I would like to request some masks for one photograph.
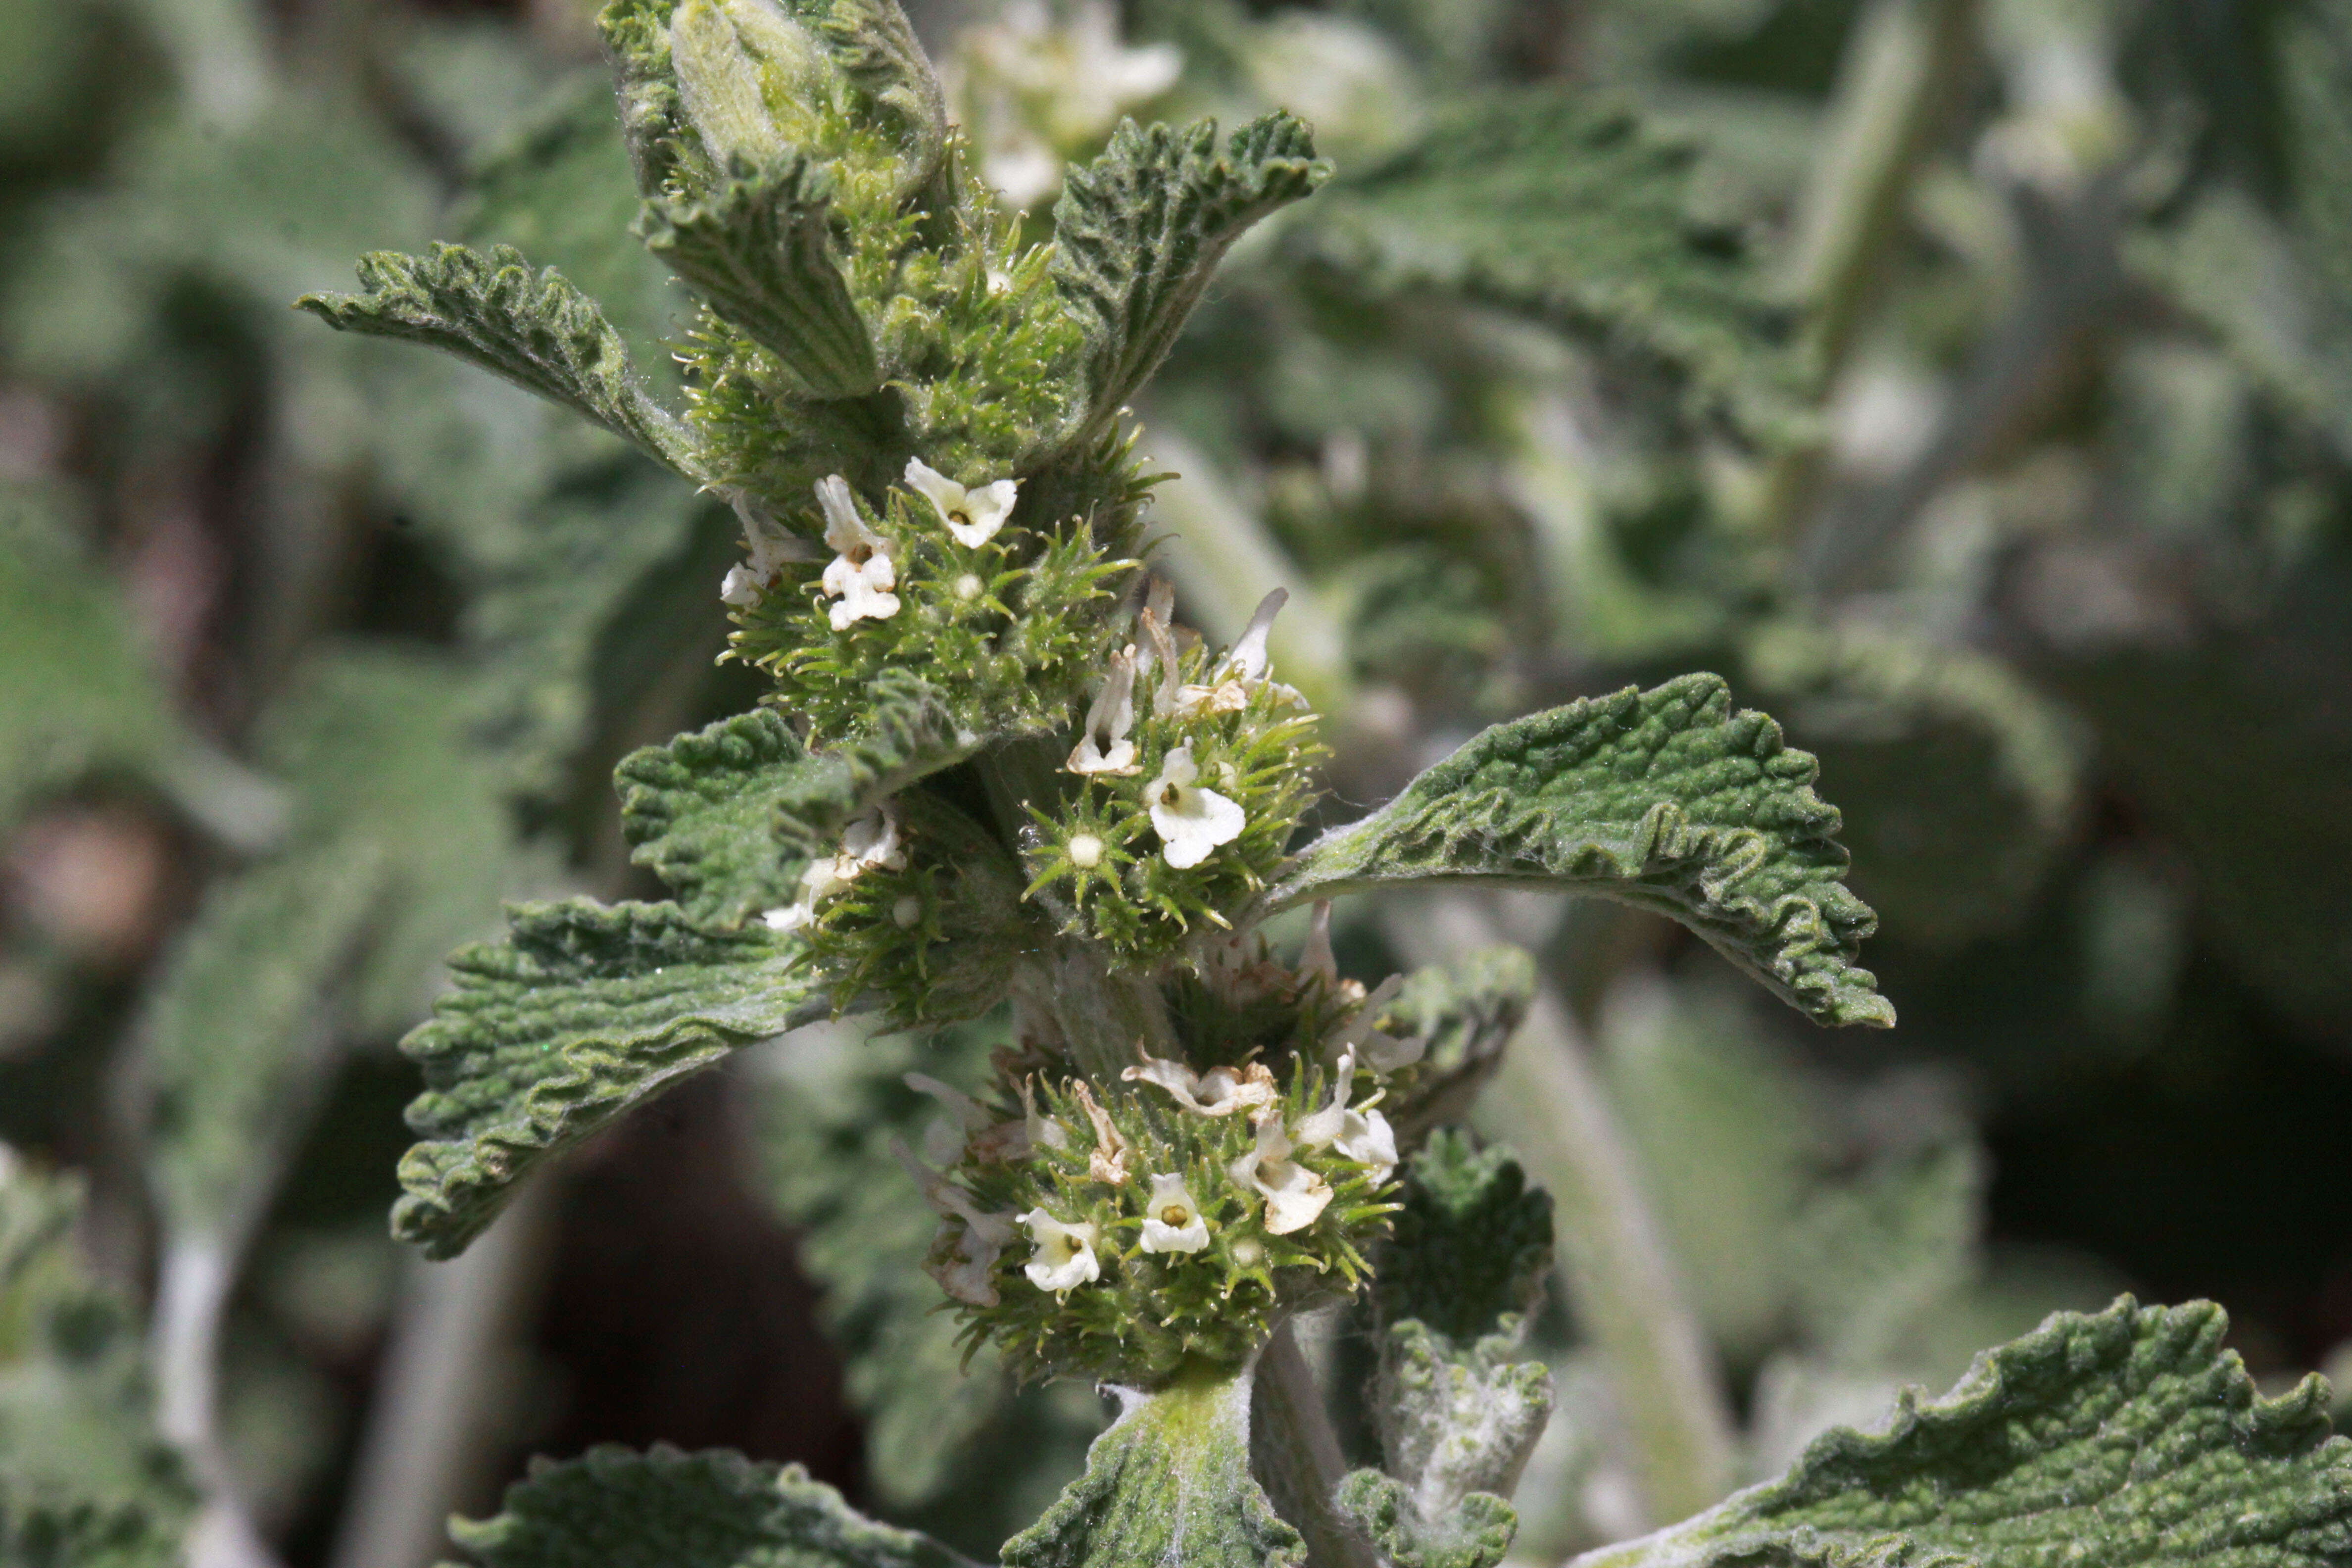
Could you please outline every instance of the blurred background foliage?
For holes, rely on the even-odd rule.
[[[1716,1447],[1673,1477],[1643,1457],[1643,1390],[1580,1292],[1573,1201],[1545,1336],[1562,1400],[1521,1495],[1520,1558],[1549,1560],[1702,1502],[2060,1307],[2213,1296],[2257,1374],[2284,1381],[2352,1342],[2352,6],[2342,0],[932,0],[911,5],[990,177],[1045,238],[1062,160],[1090,155],[1120,116],[1239,119],[1280,103],[1309,119],[1339,178],[1238,249],[1139,416],[1172,485],[1158,507],[1186,617],[1229,638],[1265,587],[1292,585],[1276,660],[1337,722],[1327,815],[1349,815],[1487,722],[1633,681],[1713,668],[1815,753],[1882,931],[1867,954],[1903,1017],[1893,1035],[1832,1037],[1747,992],[1675,926],[1612,907],[1495,902],[1443,921],[1370,908],[1337,934],[1349,972],[1373,979],[1448,929],[1537,954],[1537,1018],[1514,1048],[1578,1063],[1621,1147],[1529,1161],[1556,1187],[1612,1156],[1705,1352],[1683,1414]],[[184,1519],[216,1562],[423,1568],[447,1510],[484,1511],[527,1454],[662,1439],[803,1461],[859,1502],[986,1555],[1073,1471],[1102,1413],[1087,1389],[1009,1391],[984,1354],[966,1370],[915,1263],[931,1223],[886,1152],[935,1110],[900,1074],[969,1075],[1000,1040],[982,1024],[926,1047],[827,1026],[678,1092],[569,1160],[458,1264],[403,1258],[384,1231],[414,1071],[391,1048],[505,897],[638,891],[606,781],[620,753],[756,700],[719,652],[733,520],[613,441],[476,371],[325,329],[287,309],[373,248],[507,242],[585,287],[655,367],[681,298],[625,234],[635,203],[580,0],[0,0],[0,1529],[16,1552],[54,1526],[167,1555]],[[28,1431],[109,1500],[96,1521],[44,1523]],[[1313,1345],[1341,1399],[1370,1370],[1361,1323],[1337,1315]]]

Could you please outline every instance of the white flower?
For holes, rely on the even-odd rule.
[[[1007,479],[969,489],[937,472],[918,459],[910,458],[903,475],[907,483],[930,500],[954,538],[968,548],[986,542],[1003,527],[1013,508],[1018,488],[1017,480]]]
[[[1302,1120],[1291,1130],[1301,1148],[1334,1147],[1342,1156],[1371,1167],[1374,1181],[1385,1181],[1398,1162],[1394,1132],[1381,1113],[1371,1107],[1381,1097],[1379,1091],[1359,1110],[1349,1105],[1357,1062],[1351,1053],[1342,1056],[1336,1070],[1332,1101]]]
[[[1286,1133],[1279,1114],[1266,1114],[1257,1124],[1254,1150],[1232,1163],[1227,1171],[1236,1185],[1257,1192],[1266,1200],[1265,1228],[1271,1235],[1287,1235],[1311,1225],[1331,1200],[1332,1191],[1322,1178],[1290,1158],[1295,1146]]]
[[[1318,900],[1313,906],[1308,935],[1302,947],[1296,974],[1299,984],[1318,983],[1328,990],[1337,986],[1339,979],[1336,960],[1330,939],[1332,907],[1330,900]]]
[[[1024,1129],[1032,1147],[1066,1148],[1069,1138],[1068,1131],[1058,1120],[1037,1111],[1032,1082],[1024,1079],[1020,1087],[1020,1094],[1024,1114]]]
[[[1210,672],[1207,684],[1183,683],[1180,677],[1177,655],[1163,611],[1157,601],[1147,605],[1139,622],[1160,666],[1160,680],[1154,698],[1154,713],[1161,717],[1193,718],[1202,714],[1242,711],[1258,689],[1267,688],[1295,707],[1307,706],[1303,696],[1289,686],[1269,681],[1267,643],[1275,618],[1288,598],[1287,590],[1276,588],[1261,601],[1241,637]]]
[[[1221,1066],[1197,1077],[1188,1066],[1178,1061],[1147,1057],[1142,1065],[1123,1069],[1122,1080],[1148,1082],[1169,1092],[1185,1109],[1206,1116],[1217,1117],[1273,1103],[1277,1094],[1272,1076],[1263,1064],[1254,1062],[1240,1069]]]
[[[1132,775],[1141,771],[1135,762],[1137,747],[1128,737],[1135,718],[1132,696],[1136,675],[1134,649],[1130,647],[1112,656],[1105,682],[1092,701],[1080,741],[1066,763],[1066,771],[1081,774]]]
[[[1375,1021],[1402,988],[1403,976],[1392,974],[1370,993],[1345,1022],[1334,1027],[1323,1039],[1324,1055],[1353,1056],[1374,1073],[1386,1074],[1420,1061],[1427,1049],[1428,1040],[1423,1036],[1402,1040],[1376,1029]]]
[[[827,522],[824,541],[837,555],[825,568],[820,584],[825,595],[837,600],[829,612],[834,630],[845,630],[858,618],[889,618],[900,609],[900,600],[890,591],[895,585],[895,569],[887,552],[887,542],[867,526],[858,512],[848,486],[840,475],[833,475],[818,481],[814,489]]]
[[[1194,784],[1199,773],[1188,745],[1175,748],[1166,755],[1160,773],[1145,791],[1150,819],[1164,846],[1164,858],[1171,867],[1182,868],[1199,865],[1218,847],[1238,838],[1246,824],[1242,808],[1227,797]]]
[[[813,552],[807,542],[783,532],[765,513],[740,496],[730,498],[742,527],[748,561],[730,568],[722,580],[721,601],[740,607],[753,605],[772,585],[781,568],[789,562],[809,560]]]
[[[1157,1254],[1171,1252],[1194,1253],[1205,1248],[1209,1242],[1208,1226],[1180,1173],[1151,1173],[1152,1191],[1146,1205],[1140,1245],[1144,1251]]]
[[[967,1194],[914,1158],[902,1141],[893,1137],[889,1148],[919,1186],[926,1203],[945,1220],[933,1249],[961,1224],[953,1260],[927,1261],[925,1268],[952,1298],[972,1305],[993,1306],[1000,1300],[991,1277],[997,1259],[1014,1237],[1014,1215],[980,1211]]]
[[[1026,1227],[1035,1250],[1024,1270],[1037,1288],[1059,1293],[1100,1278],[1100,1266],[1093,1249],[1098,1238],[1097,1226],[1090,1222],[1066,1226],[1038,1206],[1016,1217],[1019,1224]]]
[[[818,906],[871,868],[903,870],[907,863],[898,831],[898,821],[895,808],[885,801],[855,816],[845,828],[837,854],[814,859],[803,872],[801,896],[794,904],[764,911],[761,919],[770,929],[785,934],[802,930],[813,921]]]

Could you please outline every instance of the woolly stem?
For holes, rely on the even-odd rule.
[[[1253,1459],[1262,1483],[1278,1510],[1307,1539],[1309,1568],[1380,1568],[1369,1542],[1337,1511],[1333,1499],[1347,1468],[1314,1376],[1298,1347],[1291,1324],[1286,1321],[1278,1326],[1258,1360],[1253,1409]]]

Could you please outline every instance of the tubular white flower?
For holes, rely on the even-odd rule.
[[[1372,1167],[1374,1181],[1385,1181],[1398,1162],[1394,1133],[1382,1114],[1372,1107],[1381,1095],[1378,1091],[1360,1110],[1349,1106],[1356,1061],[1352,1053],[1343,1055],[1336,1069],[1332,1100],[1326,1107],[1300,1120],[1291,1131],[1301,1148],[1331,1147],[1347,1158]]]
[[[814,552],[806,542],[783,531],[766,513],[738,494],[730,498],[742,528],[748,560],[730,569],[723,578],[720,595],[724,603],[740,606],[754,605],[767,589],[772,586],[780,569],[789,562],[812,560]]]
[[[871,868],[903,870],[907,862],[901,843],[896,809],[885,801],[858,815],[845,826],[837,854],[814,859],[803,872],[801,897],[793,904],[763,911],[761,921],[772,930],[784,933],[798,931],[813,922],[818,906]]]
[[[900,609],[900,600],[890,591],[895,585],[895,569],[887,552],[887,542],[866,524],[856,509],[851,491],[840,474],[816,481],[815,491],[827,523],[824,540],[837,554],[825,568],[820,584],[824,594],[837,601],[829,611],[834,630],[845,630],[858,618],[889,618]]]
[[[1024,1078],[1019,1090],[1024,1110],[1024,1129],[1032,1147],[1066,1148],[1069,1139],[1069,1131],[1058,1120],[1042,1113],[1036,1109],[1033,1083]]]
[[[1198,771],[1188,745],[1175,748],[1166,755],[1160,774],[1144,791],[1153,826],[1163,842],[1166,863],[1176,868],[1191,868],[1202,862],[1216,847],[1237,838],[1247,826],[1244,812],[1236,803],[1215,792],[1197,785]]]
[[[1148,1082],[1170,1093],[1184,1109],[1214,1118],[1270,1104],[1276,1099],[1276,1088],[1270,1073],[1262,1063],[1254,1062],[1240,1069],[1222,1066],[1197,1076],[1186,1063],[1147,1057],[1142,1064],[1122,1070],[1121,1080]]]
[[[1287,589],[1276,587],[1260,602],[1244,633],[1221,661],[1212,679],[1231,679],[1247,683],[1264,679],[1270,667],[1267,644],[1273,621],[1288,598]]]
[[[965,547],[976,547],[995,535],[1008,519],[1015,502],[1019,482],[1009,478],[968,489],[915,458],[910,458],[903,475],[906,482],[930,500],[952,536]]]
[[[1267,1114],[1257,1124],[1254,1150],[1232,1163],[1227,1171],[1236,1185],[1256,1192],[1265,1199],[1265,1229],[1272,1235],[1287,1235],[1311,1225],[1331,1200],[1332,1191],[1321,1177],[1290,1158],[1296,1148],[1284,1129],[1279,1114]]]
[[[943,1216],[942,1238],[961,1224],[954,1261],[927,1261],[924,1267],[952,1298],[972,1305],[994,1306],[1000,1299],[992,1279],[993,1268],[1004,1247],[1015,1238],[1014,1215],[980,1211],[968,1194],[915,1158],[900,1139],[892,1138],[890,1151],[915,1181],[927,1205]]]
[[[1131,647],[1111,657],[1108,676],[1090,706],[1082,736],[1065,764],[1068,772],[1082,774],[1132,775],[1141,771],[1135,762],[1137,747],[1128,737],[1134,721],[1133,691],[1136,675],[1135,651]]]
[[[1139,1246],[1149,1253],[1195,1253],[1206,1247],[1210,1240],[1207,1226],[1181,1173],[1151,1173],[1152,1189],[1146,1206]]]
[[[1017,1216],[1017,1222],[1026,1227],[1035,1250],[1024,1269],[1030,1280],[1041,1289],[1061,1293],[1100,1278],[1100,1266],[1093,1249],[1098,1238],[1097,1227],[1088,1221],[1066,1226],[1039,1206]]]
[[[1300,984],[1318,983],[1328,989],[1336,986],[1339,979],[1336,960],[1330,939],[1332,904],[1330,900],[1318,900],[1313,906],[1307,937],[1302,948],[1296,973]]]

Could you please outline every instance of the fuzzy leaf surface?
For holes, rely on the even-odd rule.
[[[779,711],[761,708],[625,757],[614,773],[632,858],[660,874],[697,921],[731,926],[796,897],[800,871],[813,857],[833,853],[842,827],[861,811],[922,776],[962,759],[976,747],[920,681],[908,681],[877,700],[869,733],[825,752],[809,753]]]
[[[173,1568],[183,1561],[183,1536],[197,1503],[176,1453],[154,1430],[141,1334],[129,1311],[89,1279],[75,1251],[70,1229],[80,1202],[72,1185],[13,1168],[0,1171],[0,1562],[14,1565],[102,1565],[106,1568]]]
[[[2144,1310],[2127,1296],[2099,1314],[2057,1313],[2028,1336],[1984,1354],[1950,1395],[1930,1403],[1906,1390],[1883,1433],[1836,1429],[1815,1440],[1784,1479],[1740,1493],[1682,1525],[1578,1558],[1579,1568],[1769,1562],[1811,1565],[1943,1564],[1954,1568],[2058,1562],[2084,1568],[2166,1568],[2194,1563],[2269,1568],[2338,1563],[2352,1548],[2352,1442],[2330,1436],[2326,1384],[2315,1375],[2281,1398],[2262,1398],[2234,1352],[2221,1349],[2227,1316],[2210,1302]]]
[[[1854,961],[1875,916],[1843,882],[1848,858],[1835,838],[1840,814],[1814,793],[1815,759],[1787,745],[1769,715],[1735,710],[1721,678],[1695,673],[1643,693],[1631,688],[1493,727],[1421,775],[1384,808],[1308,844],[1265,900],[1269,910],[1354,890],[1418,881],[1470,881],[1603,895],[1675,918],[1800,1010],[1822,1024],[1892,1025],[1894,1010]]]
[[[714,310],[774,353],[820,398],[856,396],[873,392],[881,383],[874,346],[831,253],[828,227],[830,184],[820,167],[803,158],[765,172],[739,163],[733,177],[699,202],[648,201],[638,226],[646,247],[706,299]]]
[[[693,441],[677,417],[659,405],[639,383],[622,338],[595,303],[552,268],[534,272],[518,251],[500,245],[486,256],[464,247],[437,243],[425,257],[373,251],[357,265],[363,293],[304,295],[296,304],[341,331],[417,342],[444,350],[576,412],[640,447],[680,473],[691,477],[698,468]]]
[[[1251,1472],[1249,1458],[1249,1373],[1226,1377],[1195,1377],[1150,1395],[1128,1393],[1129,1406],[1089,1450],[1087,1469],[1034,1525],[1006,1542],[1001,1555],[1005,1568],[1159,1568],[1180,1562],[1189,1568],[1301,1568],[1307,1552],[1302,1536],[1279,1516]]]
[[[1763,413],[1778,396],[1790,368],[1775,343],[1787,338],[1785,314],[1768,304],[1757,269],[1725,237],[1694,223],[1687,203],[1693,152],[1656,137],[1623,105],[1558,87],[1490,90],[1440,114],[1417,143],[1378,165],[1339,180],[1295,237],[1299,249],[1383,288],[1441,288],[1536,313],[1609,349],[1633,349],[1678,366],[1703,388]]]
[[[502,1512],[485,1521],[456,1521],[452,1535],[489,1568],[958,1568],[966,1561],[929,1537],[867,1520],[845,1504],[835,1489],[810,1479],[802,1467],[757,1463],[730,1450],[687,1453],[661,1445],[643,1453],[604,1445],[562,1464],[537,1460],[527,1479],[508,1488]]]
[[[1144,129],[1123,120],[1102,155],[1070,173],[1055,209],[1054,281],[1085,322],[1087,337],[1087,412],[1081,436],[1101,429],[1159,365],[1200,299],[1218,261],[1243,232],[1269,214],[1312,193],[1329,175],[1329,165],[1316,157],[1309,128],[1288,113],[1277,110],[1236,131],[1223,156],[1217,154],[1215,121],[1203,120],[1180,132],[1161,123]]]
[[[508,940],[463,949],[451,959],[457,987],[402,1047],[424,1069],[426,1089],[408,1108],[408,1124],[424,1141],[404,1154],[398,1171],[406,1194],[394,1208],[394,1233],[437,1258],[455,1256],[488,1225],[519,1177],[540,1163],[743,1043],[786,1031],[824,1011],[797,966],[799,945],[762,928],[733,934],[702,929],[675,905],[575,901],[513,905]]]

